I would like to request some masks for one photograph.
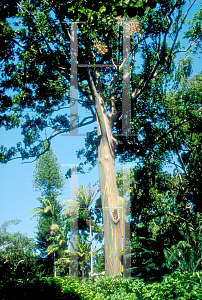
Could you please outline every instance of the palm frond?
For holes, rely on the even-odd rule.
[[[38,211],[38,213],[34,214],[30,219],[30,221],[33,217],[38,216],[43,214],[43,209],[39,207],[38,208],[34,208],[30,213],[31,214],[36,211]]]

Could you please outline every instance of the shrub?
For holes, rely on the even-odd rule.
[[[66,276],[63,280],[61,277],[52,278],[54,277],[44,278],[40,283],[38,289],[38,295],[37,293],[37,285],[32,285],[32,292],[34,296],[31,298],[22,298],[32,300],[48,299],[49,296],[58,300],[66,299],[83,300],[117,300],[121,299],[128,300],[174,300],[195,300],[202,299],[202,272],[189,273],[187,272],[182,273],[178,272],[174,272],[174,273],[164,278],[161,283],[155,282],[151,284],[144,283],[143,279],[133,279],[131,278],[125,279],[118,277],[106,277],[96,276],[84,281]],[[9,297],[1,300],[13,299],[14,300],[18,298]],[[72,298],[69,298],[70,294]]]
[[[202,272],[189,273],[187,272],[181,273],[177,271],[164,279],[162,283],[155,283],[145,286],[142,291],[142,299],[146,299],[159,300],[159,299],[166,300],[170,299],[181,300],[195,300],[202,299]]]
[[[62,279],[60,277],[52,278],[47,278],[48,282],[54,281],[58,283],[61,287],[61,288],[64,293],[73,290],[77,292],[81,296],[83,300],[95,300],[110,299],[117,300],[121,299],[132,300],[138,300],[138,298],[134,292],[135,288],[132,285],[133,279],[122,280],[122,278],[110,277],[101,277],[97,276],[89,279],[85,281],[82,281],[78,279],[74,279],[69,277]],[[145,284],[139,280],[138,282],[140,287]]]
[[[63,300],[68,299],[81,300],[82,298],[74,291],[69,291],[65,293],[62,293],[60,285],[58,285],[55,281],[49,282],[45,279],[39,280],[40,279],[36,279],[31,282],[24,283],[20,280],[7,282],[2,286],[0,288],[1,300],[17,300],[21,299],[26,300],[36,300],[52,299]]]

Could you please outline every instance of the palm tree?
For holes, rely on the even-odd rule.
[[[90,182],[88,185],[88,192],[87,194],[83,184],[82,183],[76,191],[76,192],[80,205],[80,209],[83,209],[88,208],[88,217],[86,220],[87,224],[90,228],[90,234],[91,252],[91,276],[93,273],[93,258],[92,241],[92,227],[91,229],[92,223],[92,219],[90,218],[89,209],[89,205],[92,203],[96,196],[98,192],[97,191],[93,191],[93,187],[92,189]]]
[[[52,224],[49,229],[49,232],[50,236],[54,236],[55,235],[54,226],[58,226],[59,227],[58,225],[53,223],[53,221],[55,217],[55,206],[57,205],[48,199],[40,199],[41,203],[42,201],[43,206],[41,207],[34,208],[30,213],[31,214],[36,211],[38,211],[29,219],[31,219],[36,216],[51,216],[52,218]],[[52,249],[56,249],[54,251],[50,253],[51,252],[47,250],[48,255],[53,254],[54,266],[54,277],[56,277],[56,273],[55,258],[55,251],[58,251],[57,245],[55,245],[55,241],[53,241]],[[49,238],[48,240],[50,240]]]
[[[62,246],[67,244],[67,239],[65,235],[65,232],[56,224],[52,224],[50,227],[50,236],[49,240],[50,240],[54,241],[54,243],[48,246],[47,250],[46,251],[48,255],[49,255],[56,251],[57,253],[61,248]]]
[[[67,247],[67,235],[65,234],[65,230],[63,230],[56,224],[52,224],[50,227],[50,236],[48,240],[49,241],[53,241],[53,244],[51,244],[47,247],[46,251],[47,255],[49,255],[53,254],[54,256],[54,277],[56,277],[56,268],[55,253],[60,252],[63,247],[63,254],[69,253],[69,250],[64,249],[65,248]],[[67,263],[71,262],[67,259],[65,258],[61,258],[64,259],[66,263]],[[58,263],[59,265],[59,262]]]
[[[90,216],[89,209],[90,204],[92,203],[96,196],[98,192],[99,191],[93,191],[93,188],[92,188],[90,183],[89,182],[87,193],[83,184],[80,184],[79,188],[75,189],[76,194],[78,198],[78,209],[80,210],[84,209],[85,211],[87,208],[87,212],[86,216],[84,213],[84,217],[88,226],[89,226],[90,234],[90,238],[91,258],[91,274],[93,274],[93,253],[95,250],[93,252],[92,245],[92,227],[94,227],[96,229],[100,230],[100,228],[97,224],[93,224]],[[70,216],[70,211],[71,199],[67,199],[61,204],[63,205],[67,205],[67,209],[63,211],[63,214],[67,216]],[[75,246],[73,247],[76,252],[79,252],[79,250],[77,251]],[[71,245],[73,244],[72,242]]]
[[[98,192],[99,191],[93,191],[93,187],[92,189],[90,182],[88,185],[88,192],[87,194],[85,188],[83,184],[80,184],[79,188],[75,190],[77,191],[76,192],[78,199],[79,202],[81,207],[84,208],[82,207],[87,207],[92,203],[96,196]]]
[[[40,200],[44,205],[44,207],[38,207],[33,209],[30,213],[31,214],[36,211],[39,211],[33,215],[30,219],[30,221],[33,217],[43,215],[50,215],[52,216],[52,220],[53,220],[54,214],[54,208],[55,208],[53,203],[48,199],[40,199]]]
[[[84,269],[85,263],[86,261],[86,263],[88,262],[92,252],[95,254],[99,251],[101,250],[99,249],[93,250],[91,253],[92,242],[89,244],[86,243],[86,237],[82,235],[83,236],[78,236],[78,247],[76,247],[74,243],[70,242],[73,248],[78,254],[79,257],[81,261],[81,266],[82,276],[82,280],[84,277],[84,273],[85,267]]]

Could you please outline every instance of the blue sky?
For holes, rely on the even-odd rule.
[[[32,184],[33,176],[33,172],[35,167],[35,163],[26,163],[22,164],[21,160],[17,159],[9,162],[5,165],[0,165],[0,225],[5,221],[13,219],[19,219],[23,222],[19,224],[10,226],[12,231],[19,231],[26,234],[33,239],[35,236],[34,232],[37,224],[36,218],[30,219],[30,211],[39,205],[38,201],[36,199],[40,196],[40,192],[34,192]],[[84,137],[82,136],[75,137],[57,136],[52,141],[51,145],[55,154],[58,158],[58,162],[62,165],[73,164],[78,164],[79,162],[76,157],[76,150],[81,149],[84,145]],[[7,147],[14,146],[17,142],[21,140],[20,131],[18,129],[7,131],[1,128],[0,133],[1,144]],[[99,178],[98,175],[98,167],[96,166],[91,172],[84,175],[78,175],[78,184],[83,183],[86,188],[89,181],[93,185]],[[63,195],[58,198],[59,202],[71,197],[70,196],[70,179],[66,181],[66,186]],[[193,67],[195,74],[201,71],[201,61],[199,56],[195,54]],[[82,129],[82,134],[92,130],[97,125],[95,123]],[[194,13],[199,10],[200,4],[199,0],[192,12]],[[62,171],[65,173],[69,167],[67,166],[62,166]],[[116,171],[120,170],[121,166],[117,166]]]

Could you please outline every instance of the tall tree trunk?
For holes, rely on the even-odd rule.
[[[122,199],[119,195],[117,186],[116,182],[115,169],[115,150],[116,142],[112,135],[112,128],[109,116],[107,114],[103,99],[99,94],[96,103],[97,122],[98,144],[98,154],[99,176],[101,196],[103,212],[104,230],[105,254],[105,276],[114,276],[122,271],[122,263],[121,259],[122,251],[122,236],[123,214],[123,203]]]
[[[104,228],[105,255],[105,276],[114,276],[122,271],[122,263],[121,259],[122,251],[122,237],[123,211],[122,207],[123,203],[119,195],[116,182],[115,169],[115,160],[110,150],[107,139],[99,134],[98,156],[99,166],[99,175],[101,196],[103,212]]]
[[[99,174],[100,188],[103,212],[104,230],[105,254],[105,276],[115,276],[122,271],[122,232],[124,216],[123,203],[123,199],[119,195],[116,182],[115,167],[115,149],[117,141],[112,135],[115,114],[116,110],[114,101],[111,97],[112,105],[110,115],[107,114],[104,98],[102,90],[99,72],[95,68],[94,75],[94,81],[89,71],[88,76],[89,84],[92,94],[96,112],[98,143],[98,158]]]

